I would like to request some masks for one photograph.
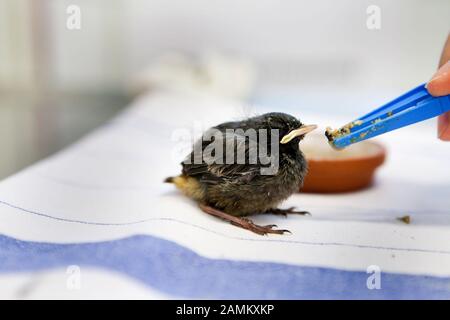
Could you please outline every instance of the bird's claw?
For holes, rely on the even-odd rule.
[[[248,230],[249,230],[256,233],[261,235],[274,234],[282,234],[287,233],[285,232],[292,233],[288,230],[284,229],[273,229],[277,227],[278,226],[273,224],[262,226],[257,225],[252,222],[249,226]]]
[[[238,223],[231,221],[230,223],[232,224],[248,230],[260,235],[274,234],[278,234],[291,233],[289,230],[283,229],[273,229],[277,227],[277,225],[273,224],[261,226],[254,223],[250,220],[245,218],[241,218],[242,223]]]
[[[295,207],[290,207],[286,209],[272,209],[267,211],[266,213],[268,213],[276,215],[280,215],[285,217],[289,214],[309,215],[311,215],[310,212],[306,211],[297,211],[296,212]]]
[[[287,209],[286,208],[286,213],[291,214],[309,215],[311,215],[311,213],[307,211],[299,211],[295,210],[295,207],[291,207]],[[279,210],[284,210],[282,209],[281,209]]]

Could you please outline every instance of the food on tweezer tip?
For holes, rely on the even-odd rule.
[[[325,134],[328,140],[328,141],[332,142],[335,139],[346,135],[350,133],[353,127],[361,125],[363,123],[360,119],[355,121],[351,122],[338,129],[333,129],[329,127],[326,128]]]

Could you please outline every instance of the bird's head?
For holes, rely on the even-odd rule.
[[[294,117],[288,114],[282,113],[269,113],[262,115],[266,123],[268,128],[273,129],[279,129],[280,143],[281,145],[292,146],[298,147],[298,143],[303,139],[305,135],[317,128],[317,125],[304,125],[301,121]]]

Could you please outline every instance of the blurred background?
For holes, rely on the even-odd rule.
[[[251,78],[251,90],[238,96],[251,103],[266,104],[279,109],[288,104],[301,105],[312,110],[326,105],[341,114],[355,114],[364,100],[376,104],[385,101],[386,93],[398,94],[428,80],[436,69],[442,47],[450,29],[450,0],[401,0],[397,1],[329,0],[304,1],[296,0],[118,0],[114,1],[90,0],[0,0],[0,178],[5,177],[75,141],[125,107],[141,89],[137,80],[152,63],[168,52],[177,53],[194,60],[209,61],[215,56],[233,57],[233,65],[245,66],[247,80]],[[370,28],[367,24],[373,4],[379,9],[379,28]],[[68,27],[74,4],[79,10],[80,28]],[[219,69],[227,71],[227,64],[219,58]]]

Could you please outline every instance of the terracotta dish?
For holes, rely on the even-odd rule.
[[[305,179],[301,192],[322,193],[333,193],[354,191],[368,187],[372,183],[375,171],[384,162],[386,153],[385,148],[378,143],[370,141],[364,141],[350,146],[342,150],[336,150],[331,147],[324,135],[314,134],[305,137],[305,140],[301,142],[301,148],[308,161],[309,167],[309,172]]]

